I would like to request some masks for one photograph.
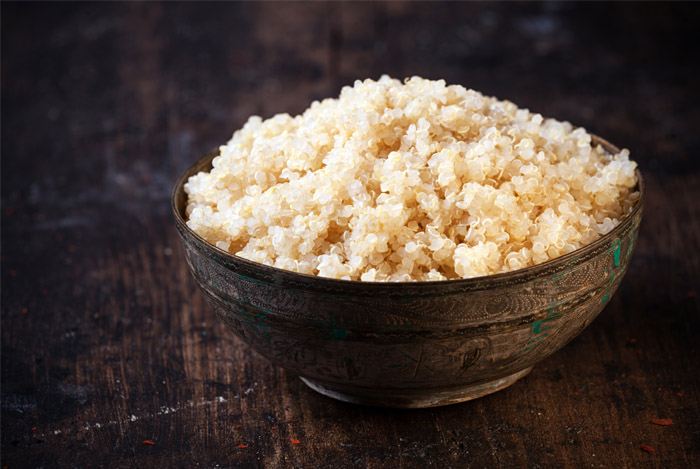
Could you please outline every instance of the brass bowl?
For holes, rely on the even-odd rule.
[[[183,186],[191,175],[211,169],[211,160],[219,153],[213,150],[191,166],[177,181],[172,196],[172,209],[191,272],[220,318],[246,343],[270,361],[299,376],[311,388],[327,396],[349,402],[379,406],[413,408],[445,405],[470,400],[503,389],[528,373],[534,365],[571,341],[599,314],[618,287],[629,264],[636,241],[644,203],[644,183],[638,170],[640,197],[632,212],[607,235],[573,252],[538,265],[503,274],[468,279],[422,282],[390,283],[336,280],[297,273],[252,262],[219,249],[188,228],[185,222],[186,194]],[[594,136],[593,144],[599,143],[611,153],[620,151],[611,144]]]

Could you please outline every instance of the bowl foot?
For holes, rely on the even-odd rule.
[[[506,388],[530,372],[533,367],[529,367],[505,377],[486,382],[451,388],[436,390],[414,389],[374,389],[322,383],[308,378],[301,377],[302,381],[312,389],[326,396],[346,402],[357,404],[383,407],[402,408],[420,408],[441,406],[459,403],[478,398]]]

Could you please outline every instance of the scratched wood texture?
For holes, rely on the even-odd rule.
[[[699,55],[696,47],[700,10],[697,4],[233,3],[2,3],[2,467],[485,467],[700,467],[700,292]],[[636,253],[622,287],[598,319],[579,337],[509,389],[466,404],[425,410],[397,411],[346,405],[315,394],[295,377],[267,363],[219,324],[189,275],[171,219],[168,196],[178,174],[202,153],[221,143],[252,114],[299,113],[311,100],[338,95],[341,86],[384,73],[401,78],[415,74],[459,83],[579,125],[631,150],[648,182],[648,203]],[[672,418],[672,426],[653,426],[653,418]],[[640,449],[641,443],[654,448],[653,454]]]

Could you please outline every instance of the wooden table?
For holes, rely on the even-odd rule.
[[[700,467],[700,287],[699,56],[692,43],[699,38],[700,10],[697,4],[229,3],[81,3],[21,4],[2,2],[2,467],[309,467]],[[366,408],[336,402],[307,389],[300,380],[260,358],[218,322],[190,277],[171,218],[169,199],[174,179],[196,158],[223,141],[252,114],[299,113],[314,99],[337,96],[342,85],[384,73],[401,78],[415,74],[465,85],[553,117],[568,120],[629,149],[647,178],[648,203],[637,249],[623,285],[597,320],[568,346],[534,368],[530,375],[504,391],[459,406],[407,411]],[[656,417],[674,420],[669,427],[649,423]]]

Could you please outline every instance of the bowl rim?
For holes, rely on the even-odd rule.
[[[636,188],[640,195],[631,211],[608,233],[594,241],[571,252],[532,266],[506,272],[476,277],[443,280],[388,282],[336,279],[297,272],[263,264],[232,254],[217,247],[205,239],[189,227],[177,206],[179,195],[185,195],[185,204],[182,210],[186,209],[186,195],[184,185],[190,177],[207,168],[211,169],[211,161],[220,154],[220,147],[212,149],[185,169],[175,183],[171,196],[171,206],[176,226],[182,233],[186,233],[214,253],[228,265],[243,264],[253,271],[267,271],[273,275],[281,275],[305,283],[312,283],[318,286],[325,285],[332,288],[353,287],[387,290],[399,290],[406,287],[417,288],[453,287],[457,288],[466,287],[478,288],[487,282],[490,287],[506,283],[514,283],[524,277],[529,279],[541,272],[566,264],[572,260],[581,258],[609,243],[627,229],[629,222],[642,212],[646,196],[645,183],[641,172],[637,166],[635,170],[637,181]],[[612,155],[621,152],[617,146],[590,132],[592,146],[600,145]]]

